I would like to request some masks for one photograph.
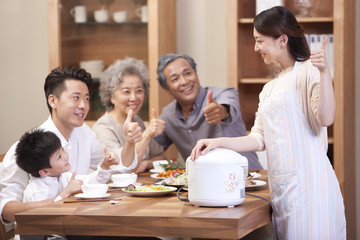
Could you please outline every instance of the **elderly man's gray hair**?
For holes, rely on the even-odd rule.
[[[170,63],[179,58],[183,58],[188,61],[191,66],[195,72],[196,74],[196,64],[194,60],[189,56],[185,54],[165,54],[159,59],[158,64],[157,73],[158,77],[158,81],[161,86],[165,89],[168,90],[168,86],[166,82],[166,78],[163,72],[166,66]]]

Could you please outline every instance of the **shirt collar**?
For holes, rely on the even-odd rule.
[[[49,118],[47,120],[40,128],[44,128],[46,131],[50,131],[56,134],[59,138],[61,142],[62,147],[66,148],[68,144],[77,140],[79,136],[79,134],[77,130],[77,128],[74,128],[70,136],[69,141],[67,141],[57,128],[52,119],[50,115]]]

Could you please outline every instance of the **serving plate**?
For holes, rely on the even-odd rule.
[[[160,179],[166,179],[163,177],[157,177],[158,173],[155,173],[150,175],[151,178]]]
[[[261,177],[262,175],[256,172],[250,172],[250,174],[252,177],[252,179],[257,179]]]
[[[123,189],[122,190],[122,191],[130,194],[134,196],[148,197],[157,196],[162,196],[168,194],[177,190],[177,188],[175,187],[169,187],[169,190],[159,191],[141,192],[134,191],[130,191]]]
[[[98,199],[105,198],[111,196],[111,194],[110,193],[106,193],[103,195],[90,195],[82,193],[80,193],[73,196],[81,199]]]
[[[259,187],[264,186],[267,184],[265,181],[259,180],[251,180],[255,182],[255,184],[251,185],[245,185],[246,190],[250,190],[255,189]]]
[[[129,186],[129,184],[127,185],[118,185],[114,183],[109,183],[108,186],[112,188],[121,188]],[[136,186],[140,186],[143,184],[141,183],[137,182],[132,185]]]

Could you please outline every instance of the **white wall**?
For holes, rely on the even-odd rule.
[[[1,120],[0,129],[0,153],[6,152],[11,145],[26,131],[42,123],[48,114],[43,89],[44,80],[48,72],[47,12],[47,1],[43,0],[0,0],[0,29],[1,33],[0,44],[0,70],[2,75],[0,79],[0,104]]]
[[[185,53],[193,57],[197,65],[197,71],[202,86],[214,86],[225,87],[227,84],[227,71],[226,67],[227,63],[226,54],[226,1],[222,0],[177,0],[177,49],[178,53]]]

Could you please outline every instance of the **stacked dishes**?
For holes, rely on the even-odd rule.
[[[104,68],[104,61],[102,60],[91,60],[87,61],[81,61],[80,64],[80,68],[82,68],[86,70],[86,71],[90,73],[93,79],[99,79],[102,77]]]

